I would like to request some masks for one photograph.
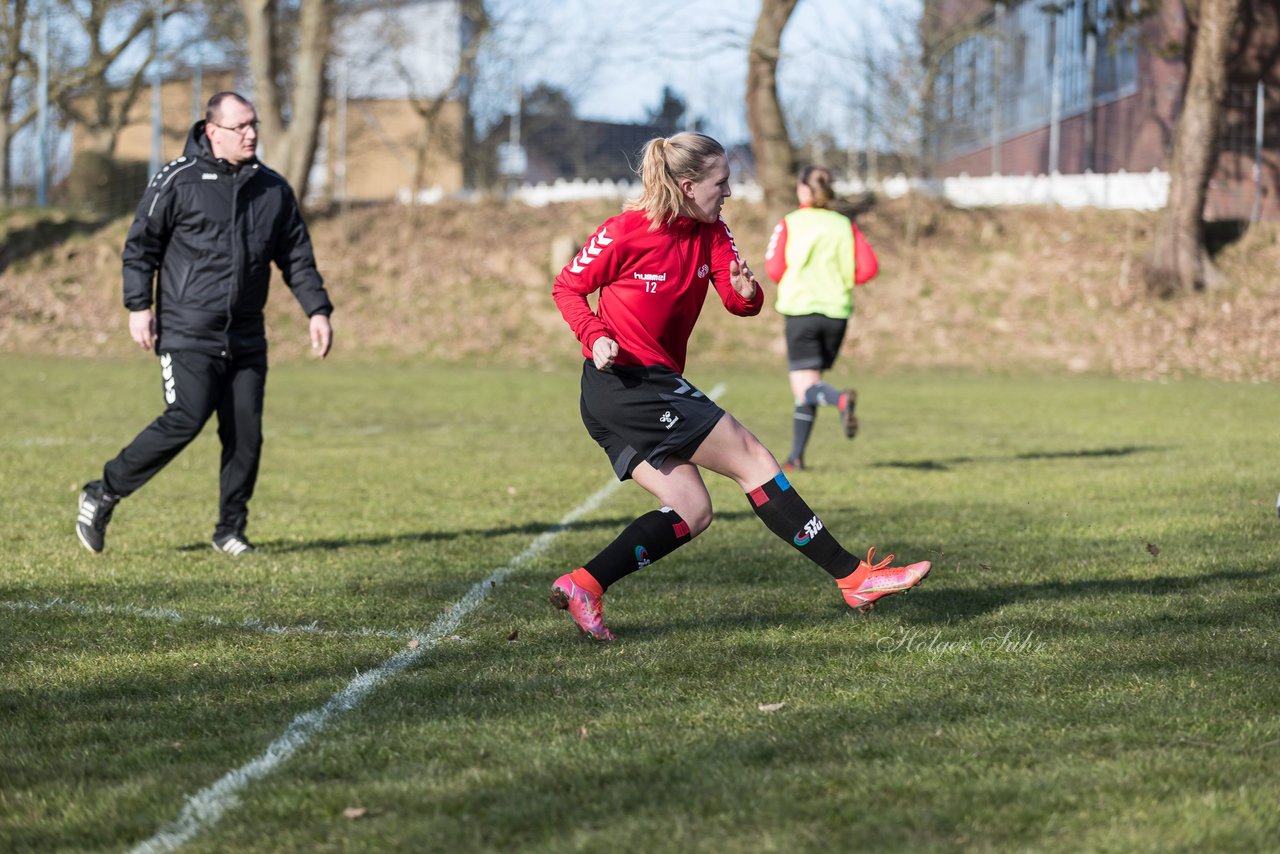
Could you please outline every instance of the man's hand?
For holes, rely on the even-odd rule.
[[[155,342],[155,317],[152,308],[129,312],[128,328],[131,338],[145,351],[151,351]]]
[[[614,340],[608,337],[600,337],[594,343],[592,349],[594,363],[598,370],[603,370],[613,365],[618,354],[618,346]]]
[[[737,260],[731,261],[729,270],[731,279],[731,286],[743,299],[750,300],[754,298],[759,283],[749,267],[745,264],[740,265]]]
[[[310,336],[312,351],[321,358],[325,358],[331,349],[332,341],[332,329],[329,316],[321,314],[317,314],[310,317]]]

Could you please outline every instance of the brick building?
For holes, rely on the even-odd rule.
[[[1131,0],[1015,0],[1001,4],[985,0],[927,0],[921,26],[925,43],[945,45],[938,66],[929,143],[935,176],[1137,172],[1165,168],[1186,82],[1185,46],[1195,38],[1182,1],[1165,0],[1153,15],[1126,29],[1108,25],[1107,7]],[[1206,218],[1280,220],[1280,129],[1274,127],[1280,93],[1280,36],[1275,3],[1256,3],[1245,13],[1233,58],[1218,166],[1209,188]],[[1260,152],[1255,138],[1259,123],[1264,132]]]

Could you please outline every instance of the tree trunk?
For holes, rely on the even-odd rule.
[[[1205,247],[1202,219],[1208,184],[1216,161],[1218,132],[1227,82],[1227,62],[1240,0],[1202,0],[1183,107],[1177,123],[1169,168],[1170,184],[1168,203],[1156,231],[1145,277],[1149,292],[1166,296],[1182,291],[1199,290],[1215,285],[1221,278]]]
[[[286,176],[299,198],[305,198],[311,167],[314,161],[320,124],[323,119],[327,89],[327,66],[331,50],[334,4],[333,0],[304,0],[301,9],[299,46],[294,71],[294,85],[291,99],[292,115],[289,131],[290,147]]]
[[[766,208],[772,213],[778,213],[791,207],[794,201],[794,156],[777,93],[777,71],[781,35],[799,0],[762,0],[757,26],[749,47],[746,101],[747,117],[758,180],[764,192]]]
[[[92,0],[85,15],[71,0],[59,0],[64,12],[79,23],[87,40],[88,55],[85,62],[68,73],[60,74],[51,84],[51,100],[82,129],[90,150],[107,158],[113,157],[118,138],[129,112],[142,90],[148,66],[153,58],[153,47],[149,46],[126,84],[116,88],[114,66],[142,35],[158,25],[152,4],[140,5],[127,3],[122,0]],[[122,37],[113,37],[114,47],[104,47],[109,19],[112,36],[117,28],[127,24],[128,28]],[[160,21],[175,13],[179,5],[173,0],[167,0],[160,11]],[[120,19],[127,13],[134,11],[138,14],[130,21]]]
[[[314,160],[327,91],[326,72],[330,53],[335,0],[302,0],[299,12],[297,54],[294,61],[292,92],[286,93],[283,87],[281,61],[275,47],[280,41],[279,9],[276,0],[241,0],[245,19],[250,67],[254,81],[253,101],[261,123],[264,160],[284,176],[300,200],[306,197],[310,170]],[[284,112],[287,101],[291,120],[285,125]]]
[[[273,48],[277,40],[276,0],[240,0],[246,31],[246,46],[253,85],[253,100],[260,123],[260,146],[266,158],[282,164],[280,156],[287,147],[283,117],[283,92],[280,85],[277,56]]]
[[[23,126],[13,121],[14,105],[13,88],[23,61],[22,38],[27,19],[27,0],[16,0],[0,7],[0,203],[7,205],[12,202],[12,187],[10,171],[10,157],[13,135]]]

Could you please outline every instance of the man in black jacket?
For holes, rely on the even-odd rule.
[[[205,121],[194,124],[182,156],[166,165],[152,180],[142,198],[123,250],[124,296],[131,338],[143,349],[159,354],[166,410],[104,467],[102,479],[86,484],[79,500],[77,534],[83,545],[95,553],[104,550],[105,531],[117,503],[144,485],[197,436],[215,411],[221,443],[220,516],[211,541],[215,550],[237,556],[254,550],[245,535],[248,503],[254,491],[260,458],[267,351],[263,313],[273,261],[309,318],[312,350],[323,359],[331,347],[331,305],[316,266],[309,235],[288,182],[256,159],[258,118],[252,104],[234,92],[222,92],[209,100]]]

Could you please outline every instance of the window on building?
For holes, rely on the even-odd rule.
[[[1003,16],[990,15],[983,31],[959,42],[943,61],[938,88],[940,156],[953,156],[988,145],[997,109],[1001,133],[1007,138],[1050,123],[1055,79],[1058,92],[1058,115],[1061,120],[1082,113],[1089,105],[1089,73],[1093,73],[1094,104],[1131,94],[1137,87],[1137,28],[1116,29],[1110,22],[1110,10],[1119,2],[1135,7],[1138,0],[1063,0],[1049,5],[1038,0],[1017,0],[1006,4]],[[994,66],[994,40],[1000,39],[1004,58],[999,69]],[[1088,44],[1091,28],[1097,28],[1092,69],[1089,62]],[[1097,24],[1090,23],[1091,6]],[[1001,21],[1000,31],[996,33],[996,20]],[[998,90],[1001,101],[993,103]]]

